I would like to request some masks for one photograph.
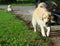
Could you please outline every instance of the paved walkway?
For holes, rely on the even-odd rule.
[[[35,8],[35,6],[12,6],[13,11],[15,11],[17,15],[18,14],[22,14],[27,15],[31,15],[33,11]],[[0,10],[1,9],[7,10],[7,6],[0,6]]]
[[[31,21],[32,15],[35,8],[35,6],[13,6],[12,8],[14,12],[14,13],[17,17],[25,20],[26,21]],[[53,45],[51,46],[60,46],[60,26],[58,25],[54,25],[56,26],[51,26],[52,31],[51,32],[51,37],[50,37],[53,43]],[[6,10],[7,8],[7,6],[0,6],[0,9],[2,9]],[[29,25],[29,22],[28,23]]]

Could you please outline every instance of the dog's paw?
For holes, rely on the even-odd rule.
[[[47,35],[48,38],[50,35]]]
[[[46,37],[46,35],[43,35],[43,37]]]
[[[35,30],[34,32],[36,32]]]

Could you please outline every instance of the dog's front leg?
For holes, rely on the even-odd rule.
[[[50,27],[47,27],[47,34],[46,32],[47,36],[49,36],[50,32]]]
[[[36,22],[34,18],[32,18],[32,23],[34,30],[35,33],[36,31]]]
[[[41,27],[41,32],[43,37],[46,37],[44,27],[43,26],[39,26]]]

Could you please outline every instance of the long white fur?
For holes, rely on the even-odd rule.
[[[51,15],[50,12],[47,11],[47,9],[46,9],[46,4],[43,2],[38,5],[38,7],[35,10],[32,17],[32,24],[34,28],[34,32],[36,32],[36,24],[38,24],[40,27],[41,29],[42,36],[46,37],[46,35],[49,36],[50,33],[50,27],[46,25],[47,20],[48,21],[48,17],[49,17],[49,15]],[[44,27],[47,29],[47,31],[45,35],[45,30]],[[44,19],[44,17],[43,16],[48,16],[47,18]],[[42,10],[43,12],[41,12],[41,7],[43,7],[43,9]],[[37,9],[39,9],[39,11]],[[43,18],[44,20],[42,20]],[[40,6],[42,6],[40,7]],[[44,10],[46,10],[44,11]],[[40,12],[38,13],[38,12]],[[44,8],[45,8],[45,9]],[[46,12],[45,11],[46,11]],[[44,14],[44,15],[43,15]]]

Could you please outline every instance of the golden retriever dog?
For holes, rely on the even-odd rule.
[[[40,3],[36,9],[35,9],[33,14],[32,17],[32,23],[34,30],[35,33],[36,31],[36,25],[38,24],[40,26],[42,35],[44,37],[49,36],[50,32],[50,26],[47,26],[47,25],[49,22],[51,16],[51,12],[48,11],[46,7],[46,5],[43,1],[42,3]],[[45,29],[43,28],[46,28],[47,32],[45,34]]]

